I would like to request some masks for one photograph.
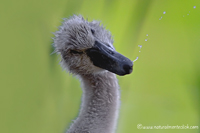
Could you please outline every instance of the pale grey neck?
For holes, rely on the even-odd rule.
[[[108,72],[102,73],[104,74],[88,75],[80,76],[80,78],[83,90],[82,101],[81,107],[79,115],[72,125],[71,125],[69,131],[68,129],[67,133],[114,133],[116,127],[120,102],[119,86],[118,85],[117,79],[115,74]]]

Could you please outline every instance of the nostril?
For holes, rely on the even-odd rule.
[[[129,74],[132,72],[132,66],[126,64],[122,66],[124,67],[123,68],[126,73]]]

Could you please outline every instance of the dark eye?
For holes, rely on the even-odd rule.
[[[82,51],[70,50],[70,53],[75,54],[82,54],[83,52]]]
[[[105,45],[107,46],[111,48],[111,46],[109,45]]]
[[[95,32],[92,28],[91,31],[93,35]]]

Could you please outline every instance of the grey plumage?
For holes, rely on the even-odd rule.
[[[68,19],[65,19],[57,32],[55,32],[54,45],[56,52],[61,55],[61,66],[79,78],[81,82],[83,92],[81,108],[79,114],[77,118],[71,125],[67,132],[68,133],[114,133],[117,124],[118,112],[120,104],[120,96],[118,82],[114,71],[119,71],[123,75],[131,73],[133,64],[128,59],[121,55],[118,54],[119,58],[123,58],[122,66],[114,62],[112,65],[106,65],[115,59],[110,59],[109,55],[114,56],[115,50],[113,46],[113,40],[111,34],[97,21],[87,22],[81,15],[77,16],[75,15]],[[103,51],[106,55],[100,55],[99,49],[92,49],[97,42],[101,42],[103,45],[98,44],[98,46],[103,46]],[[94,62],[94,57],[104,62],[104,60],[108,60],[105,66]],[[108,67],[108,70],[103,69]],[[114,70],[116,66],[117,70]],[[88,50],[91,49],[91,51]]]

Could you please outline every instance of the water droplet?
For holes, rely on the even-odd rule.
[[[162,15],[161,18],[162,20]]]
[[[190,11],[189,12],[190,14]]]
[[[147,41],[147,39],[144,40]]]
[[[195,9],[196,7],[197,6],[192,7]]]
[[[143,45],[138,45],[138,48],[139,46],[141,50],[142,46]]]
[[[148,34],[145,35],[148,36]]]
[[[135,60],[133,60],[133,62],[137,61],[139,57],[137,56]]]
[[[161,20],[161,18],[158,19]]]
[[[184,18],[184,15],[183,16]]]
[[[187,15],[189,15],[188,13]]]
[[[166,14],[166,11],[164,11],[163,14]]]
[[[140,50],[139,52],[141,52]]]

